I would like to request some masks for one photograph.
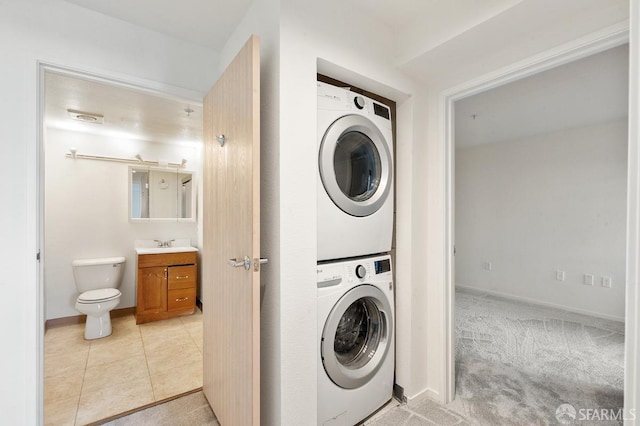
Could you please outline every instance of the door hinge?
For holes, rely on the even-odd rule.
[[[39,249],[36,255],[36,258],[37,262],[40,262],[41,258],[41,253]]]

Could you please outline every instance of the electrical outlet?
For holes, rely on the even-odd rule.
[[[594,285],[594,275],[592,274],[584,274],[583,284],[585,285],[592,286]]]
[[[493,270],[492,269],[492,263],[490,262],[484,262],[483,266],[484,270],[489,271]]]
[[[556,273],[556,280],[559,281],[565,281],[565,271],[557,270]]]
[[[605,288],[611,288],[612,286],[612,278],[607,276],[603,276],[601,279],[601,286]]]

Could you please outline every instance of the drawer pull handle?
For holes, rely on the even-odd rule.
[[[188,279],[189,277],[189,275],[184,275],[186,276],[178,276],[174,277],[177,279],[175,280],[184,279]]]
[[[188,297],[183,297],[185,298],[176,298],[175,300],[176,302],[180,302],[185,301],[189,299]]]

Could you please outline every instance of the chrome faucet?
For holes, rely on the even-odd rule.
[[[154,242],[156,242],[158,247],[164,248],[168,248],[172,246],[172,242],[176,240],[175,239],[167,240],[163,241],[154,239]]]

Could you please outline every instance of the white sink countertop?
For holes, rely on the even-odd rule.
[[[189,252],[198,252],[199,250],[194,247],[156,247],[152,248],[136,248],[135,250],[137,254],[158,254],[166,253]]]
[[[139,254],[158,254],[167,253],[190,252],[199,252],[198,248],[192,247],[189,239],[176,239],[171,242],[171,247],[159,247],[157,241],[153,240],[135,240],[134,244],[136,253]]]

